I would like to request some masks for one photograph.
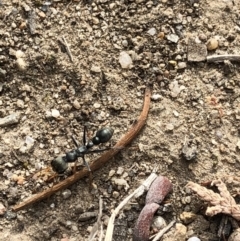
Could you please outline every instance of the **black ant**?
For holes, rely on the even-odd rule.
[[[67,152],[65,156],[60,156],[53,160],[51,162],[52,169],[59,174],[63,174],[67,169],[68,167],[68,163],[75,162],[76,162],[79,157],[81,157],[86,167],[88,168],[89,172],[91,172],[91,170],[84,156],[87,154],[92,153],[98,153],[109,149],[109,148],[94,150],[89,150],[95,145],[99,145],[99,144],[108,142],[111,138],[114,132],[114,130],[113,129],[109,127],[105,127],[97,131],[95,136],[91,139],[88,141],[86,141],[86,128],[84,125],[83,141],[83,145],[79,146],[75,138],[72,135],[72,139],[77,149]]]

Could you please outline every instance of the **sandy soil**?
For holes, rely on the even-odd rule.
[[[38,1],[0,0],[0,118],[16,113],[16,123],[0,127],[0,202],[7,210],[34,194],[52,185],[44,182],[44,177],[38,176],[36,180],[32,177],[43,168],[47,168],[55,157],[74,149],[71,134],[81,141],[84,124],[88,129],[88,137],[92,137],[97,130],[105,126],[111,126],[115,131],[111,141],[104,146],[114,145],[117,141],[128,129],[141,112],[145,87],[150,83],[153,85],[153,96],[149,116],[145,127],[131,145],[125,149],[100,170],[93,173],[93,190],[88,190],[88,178],[81,180],[67,190],[58,192],[48,199],[19,212],[13,217],[3,214],[0,219],[0,240],[68,240],[75,241],[88,240],[90,229],[96,221],[96,217],[83,221],[79,221],[79,216],[87,212],[97,212],[99,207],[99,196],[103,197],[103,229],[105,229],[112,210],[150,174],[155,166],[159,168],[158,173],[167,176],[173,184],[173,193],[167,197],[167,203],[171,203],[171,211],[161,214],[168,222],[177,218],[187,229],[185,236],[178,241],[183,241],[194,235],[198,236],[202,241],[222,240],[217,234],[222,214],[210,218],[204,214],[205,204],[185,187],[188,181],[199,183],[212,181],[217,178],[223,178],[226,183],[233,177],[238,176],[240,143],[239,134],[240,104],[239,77],[239,63],[233,62],[209,63],[205,61],[192,62],[189,58],[189,39],[208,47],[207,56],[225,54],[239,54],[240,42],[240,1],[230,1],[192,0],[188,1],[172,0],[151,1],[139,0],[53,1]],[[143,205],[142,199],[136,201],[122,212],[118,219],[114,240],[131,240],[134,225]],[[195,218],[189,223],[181,222],[180,215],[185,211],[196,214]],[[132,63],[127,63],[126,69],[120,64],[119,57],[123,51],[128,54]],[[228,187],[238,203],[238,182]],[[116,184],[115,179],[125,179],[130,188]],[[86,155],[86,160],[90,163],[100,154]],[[217,39],[217,46],[209,47],[209,43],[214,44]],[[163,240],[175,240],[171,236]],[[68,45],[71,55],[66,50]]]

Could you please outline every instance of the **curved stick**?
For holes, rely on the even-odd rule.
[[[138,119],[134,123],[126,134],[117,142],[113,148],[106,152],[100,157],[95,160],[90,166],[90,170],[94,171],[101,168],[104,164],[117,154],[120,150],[127,146],[137,135],[143,127],[146,121],[148,114],[150,106],[151,89],[148,86],[145,91],[144,103],[142,111]],[[31,197],[17,205],[12,208],[13,211],[18,211],[26,207],[44,199],[52,195],[59,190],[64,189],[68,187],[80,179],[88,175],[89,171],[84,167],[83,169],[50,188],[41,192]]]

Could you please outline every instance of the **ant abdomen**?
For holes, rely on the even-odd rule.
[[[105,127],[101,129],[97,131],[97,132],[95,136],[92,140],[92,141],[94,144],[95,145],[99,145],[97,144],[108,142],[111,138],[114,132],[115,131],[111,128],[109,127]]]
[[[51,165],[53,170],[59,174],[61,174],[65,172],[67,170],[68,166],[67,161],[66,163],[65,157],[60,156],[51,161]]]

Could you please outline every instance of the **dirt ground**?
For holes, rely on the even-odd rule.
[[[173,184],[173,191],[167,198],[167,202],[171,208],[162,214],[167,223],[175,219],[187,227],[186,235],[178,241],[183,241],[194,235],[203,241],[224,240],[218,237],[218,229],[222,214],[210,218],[204,214],[205,204],[185,187],[188,181],[199,183],[212,181],[217,178],[222,178],[227,182],[228,178],[238,176],[240,143],[239,122],[240,116],[239,63],[226,61],[218,63],[210,63],[206,61],[189,61],[189,39],[208,47],[207,56],[225,54],[240,54],[240,1],[236,0],[229,1],[195,0],[184,1],[178,0],[98,0],[66,1],[62,0],[42,1],[0,0],[0,119],[15,113],[15,124],[0,126],[0,203],[8,210],[16,204],[53,184],[44,182],[44,177],[40,176],[34,179],[34,174],[47,167],[54,158],[73,149],[72,134],[81,142],[84,124],[88,127],[88,137],[92,137],[97,130],[105,126],[110,126],[115,130],[112,140],[104,146],[114,145],[126,132],[141,112],[145,88],[150,82],[153,86],[153,95],[149,115],[145,127],[129,147],[121,151],[118,155],[99,170],[93,173],[93,189],[89,191],[87,178],[81,180],[67,189],[59,192],[47,199],[17,213],[17,217],[10,213],[0,216],[0,240],[52,240],[68,240],[75,241],[88,240],[90,231],[96,220],[96,215],[84,221],[80,220],[81,215],[88,212],[95,213],[99,210],[99,196],[103,197],[103,229],[106,230],[106,225],[113,209],[144,180],[149,176],[155,166],[159,168],[158,173],[167,176]],[[113,240],[132,240],[133,227],[143,206],[143,199],[135,201],[124,210],[118,218]],[[184,211],[197,214],[189,224],[181,221],[180,216]],[[228,187],[238,203],[238,190],[240,183]],[[124,51],[130,61],[126,66],[121,65],[119,59]],[[85,155],[88,162],[101,154]],[[115,179],[126,180],[128,185],[116,184]],[[210,40],[217,40],[217,46],[209,47]],[[169,236],[162,240],[177,240]]]

